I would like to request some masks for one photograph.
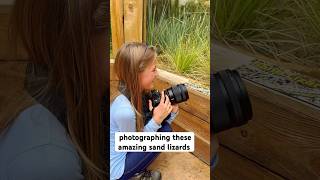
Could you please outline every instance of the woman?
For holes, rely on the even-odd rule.
[[[168,96],[164,96],[164,92],[162,92],[161,101],[157,107],[153,108],[151,100],[147,101],[145,94],[149,92],[153,87],[153,82],[155,79],[157,74],[156,63],[156,52],[152,47],[139,43],[127,43],[120,48],[116,56],[115,63],[115,72],[119,79],[119,94],[111,104],[110,111],[110,173],[111,179],[161,179],[161,174],[157,171],[152,171],[146,170],[147,166],[160,154],[157,152],[115,152],[115,132],[134,132],[138,131],[149,132],[168,132],[172,131],[170,125],[175,118],[178,112],[178,105],[171,105]],[[153,110],[152,117],[148,118],[146,114],[147,114]]]
[[[106,133],[100,117],[100,112],[103,96],[107,90],[107,80],[108,38],[108,5],[106,0],[16,0],[13,10],[12,19],[12,35],[22,44],[28,55],[29,62],[27,70],[26,85],[28,92],[33,98],[33,104],[27,107],[15,116],[0,120],[0,180],[13,179],[48,179],[72,180],[77,179],[107,179],[106,172]]]

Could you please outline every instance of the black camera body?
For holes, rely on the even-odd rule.
[[[188,100],[189,98],[188,92],[186,87],[185,84],[177,84],[179,85],[173,86],[171,87],[165,90],[164,89],[164,94],[168,96],[170,101],[172,105],[180,103]],[[151,90],[150,94],[149,92],[148,98],[152,101],[152,105],[153,107],[157,107],[159,105],[161,98],[161,92],[160,92],[157,90]]]

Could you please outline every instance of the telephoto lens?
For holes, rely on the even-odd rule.
[[[165,90],[164,89],[164,94],[168,96],[172,105],[180,103],[188,100],[189,98],[188,92],[186,87],[185,84],[177,84],[179,85],[173,86],[171,87]],[[157,90],[152,90],[149,95],[149,98],[152,102],[152,106],[155,107],[160,103],[161,97],[161,93]]]
[[[213,117],[213,121],[210,122],[211,133],[215,134],[228,129],[246,124],[252,117],[252,109],[250,100],[247,91],[243,82],[240,77],[239,73],[235,70],[223,70],[211,75],[211,86],[213,90],[211,94],[211,117]]]

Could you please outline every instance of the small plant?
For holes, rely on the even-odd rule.
[[[212,10],[213,16],[213,28],[212,37],[216,40],[230,45],[233,44],[244,46],[254,53],[264,54],[277,60],[288,62],[310,67],[320,67],[320,45],[319,41],[320,37],[320,2],[316,0],[282,0],[284,1],[268,0],[261,1],[255,0],[215,0]]]
[[[175,13],[168,12],[174,8],[168,8],[169,6],[163,6],[160,12],[158,6],[154,6],[149,5],[148,28],[148,32],[147,37],[148,43],[157,46],[160,50],[159,58],[161,61],[160,63],[162,67],[170,71],[173,71],[195,80],[207,87],[209,87],[210,62],[210,42],[209,44],[210,23],[209,8],[203,5],[199,5],[192,3],[187,3],[186,5],[175,9]],[[167,15],[171,13],[171,16]]]

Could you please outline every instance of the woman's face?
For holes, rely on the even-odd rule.
[[[154,85],[153,84],[154,81],[157,75],[156,60],[155,58],[146,68],[142,73],[141,71],[140,77],[140,81],[141,85],[144,90],[152,90]]]

